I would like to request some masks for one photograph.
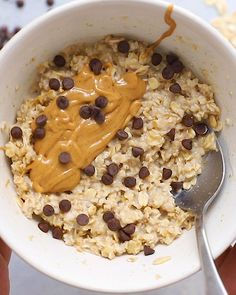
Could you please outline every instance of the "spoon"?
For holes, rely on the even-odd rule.
[[[209,206],[217,196],[223,183],[225,175],[225,164],[222,150],[217,140],[217,152],[211,152],[206,155],[203,160],[203,165],[202,174],[198,176],[197,183],[191,190],[186,191],[182,191],[175,196],[175,201],[176,205],[185,210],[188,210],[194,213],[196,217],[195,225],[198,248],[202,270],[204,275],[206,292],[207,295],[227,295],[227,293],[216,269],[209,246],[204,225],[204,216]]]

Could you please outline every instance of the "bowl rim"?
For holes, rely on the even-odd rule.
[[[83,6],[109,3],[122,3],[132,2],[134,6],[137,3],[143,3],[166,9],[171,3],[163,0],[76,0],[58,7],[38,17],[29,23],[8,42],[0,52],[0,64],[11,50],[26,36],[39,27],[50,18],[58,16],[74,8],[78,8]],[[57,275],[49,271],[40,264],[29,258],[21,246],[20,246],[8,235],[7,231],[3,231],[0,227],[0,236],[16,254],[33,267],[42,273],[47,275],[52,278],[65,284],[86,290],[90,290],[96,292],[113,293],[119,293],[122,291],[93,286],[82,283],[75,284],[74,282]],[[236,51],[230,43],[213,27],[203,19],[186,9],[174,4],[174,12],[194,23],[213,37],[218,44],[227,51],[230,56],[236,61]],[[130,288],[122,292],[130,293],[150,291],[168,286],[180,281],[190,276],[199,271],[200,267],[196,266],[187,274],[176,276],[176,278],[170,281],[168,285],[157,282],[156,286],[145,287],[141,289]],[[214,258],[218,257],[234,240],[236,236],[232,236],[227,239],[216,253],[213,254]]]

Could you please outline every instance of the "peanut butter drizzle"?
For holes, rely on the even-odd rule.
[[[164,19],[167,25],[169,25],[169,29],[160,36],[157,41],[150,45],[145,52],[145,56],[149,56],[155,49],[155,48],[159,46],[162,41],[163,40],[168,37],[172,35],[176,28],[176,23],[174,19],[172,17],[173,8],[174,8],[173,4],[170,4],[167,8],[166,12],[165,13]]]
[[[80,182],[80,170],[90,164],[105,148],[115,135],[118,130],[124,127],[137,112],[141,105],[140,100],[144,94],[146,89],[146,83],[138,77],[135,73],[131,72],[125,73],[119,81],[113,82],[111,75],[111,67],[108,67],[105,73],[95,76],[90,70],[86,65],[79,74],[74,79],[76,87],[62,94],[69,99],[69,107],[64,110],[59,109],[56,104],[56,100],[54,100],[45,108],[44,113],[48,119],[47,123],[45,127],[46,135],[43,139],[36,141],[34,148],[37,154],[37,158],[29,166],[31,179],[35,190],[42,193],[53,193],[71,190]],[[79,112],[80,106],[86,104],[94,104],[95,100],[99,95],[107,96],[109,102],[107,106],[104,110],[105,118],[105,122],[100,125],[91,119],[85,120],[80,117]],[[59,162],[58,157],[61,152],[66,152],[70,153],[72,159],[70,163],[64,165]]]

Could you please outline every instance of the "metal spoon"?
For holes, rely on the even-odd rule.
[[[217,271],[212,257],[207,238],[204,226],[204,216],[209,206],[217,196],[218,193],[223,183],[225,175],[225,164],[222,150],[217,140],[217,145],[218,151],[208,153],[204,159],[202,174],[198,177],[196,185],[191,190],[185,191],[184,190],[175,196],[175,204],[183,209],[192,211],[196,216],[196,221],[195,225],[198,248],[202,270],[205,278],[205,286],[206,290],[205,294],[210,295],[223,295],[227,293]]]

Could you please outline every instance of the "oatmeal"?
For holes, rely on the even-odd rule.
[[[216,150],[215,131],[219,131],[222,125],[219,119],[220,111],[214,100],[212,88],[198,80],[176,55],[159,51],[146,55],[148,44],[134,40],[127,40],[121,37],[109,36],[94,44],[82,44],[70,47],[39,67],[38,97],[26,99],[17,114],[17,123],[11,128],[10,140],[5,147],[6,154],[12,161],[11,167],[21,209],[28,218],[40,218],[38,226],[43,233],[51,232],[53,238],[63,240],[67,245],[74,246],[79,251],[88,251],[111,259],[124,253],[136,254],[143,250],[145,255],[152,255],[157,244],[169,244],[183,233],[183,229],[190,229],[194,222],[193,215],[175,206],[173,194],[182,189],[189,189],[196,184],[196,180],[202,169],[202,158],[207,152]]]

